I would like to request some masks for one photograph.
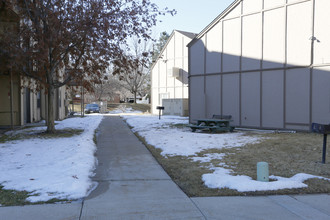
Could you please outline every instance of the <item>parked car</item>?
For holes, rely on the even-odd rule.
[[[86,114],[93,113],[98,113],[100,112],[100,108],[98,104],[87,104],[84,110],[84,111]]]

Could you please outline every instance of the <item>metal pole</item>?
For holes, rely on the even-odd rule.
[[[72,115],[74,112],[74,96],[70,97],[72,98]],[[72,85],[71,90],[73,90],[73,86]],[[75,94],[73,92],[70,94]]]
[[[322,163],[325,164],[326,156],[326,150],[327,138],[327,134],[324,134],[323,143],[323,150],[322,159]]]
[[[47,87],[47,90],[45,90],[45,94],[44,92],[45,98],[45,107],[44,105],[45,111],[45,118],[46,126],[48,126],[48,104],[49,100],[48,99],[48,95],[47,95],[46,96],[46,91],[47,91],[47,94],[49,93],[49,89]]]
[[[12,72],[10,69],[10,110],[11,124],[11,128],[13,131],[14,127],[14,123],[13,112],[13,83]]]
[[[81,112],[81,117],[83,117],[83,103],[82,96],[83,92],[83,88],[81,85],[81,96],[80,94],[81,104],[80,102],[81,106],[81,111],[80,114]]]
[[[82,87],[82,114],[84,118],[84,87]]]

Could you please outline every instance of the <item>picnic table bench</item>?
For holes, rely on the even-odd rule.
[[[212,132],[213,133],[221,131],[228,131],[233,132],[233,131],[235,127],[229,125],[232,120],[228,117],[219,119],[221,117],[217,117],[214,115],[212,119],[199,119],[197,120],[197,124],[192,124],[188,125],[192,130],[194,133],[197,129],[202,130],[208,130]]]

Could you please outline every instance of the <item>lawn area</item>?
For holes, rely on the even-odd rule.
[[[146,104],[128,103],[108,103],[107,106],[109,108],[107,108],[109,112],[121,110],[121,112],[125,112],[130,110],[130,109],[134,111],[139,111],[143,113],[150,113],[151,109],[150,110],[151,106],[150,104]],[[79,104],[75,104],[74,107],[73,106],[75,112],[80,113],[81,109],[81,105]],[[72,104],[70,104],[69,107],[72,111]],[[85,105],[86,107],[86,104]]]
[[[260,195],[283,194],[330,193],[330,159],[327,153],[327,164],[320,163],[322,152],[322,135],[309,133],[287,133],[252,131],[236,131],[232,133],[221,133],[215,134],[199,132],[192,132],[187,126],[189,118],[173,116],[163,116],[160,121],[157,116],[146,114],[126,106],[121,110],[114,110],[113,115],[121,115],[130,126],[135,134],[143,141],[154,156],[183,191],[189,196]],[[53,135],[45,134],[45,125],[33,126],[8,132],[0,136],[0,206],[75,200],[86,196],[95,187],[95,183],[91,181],[96,163],[94,154],[96,150],[95,139],[97,128],[103,117],[101,114],[91,114],[86,117],[75,117],[56,122],[57,133]],[[269,163],[271,181],[267,183],[256,181],[256,164],[262,160]]]
[[[293,194],[318,193],[330,193],[330,158],[327,154],[327,164],[320,163],[322,154],[322,135],[309,133],[287,133],[251,131],[236,131],[232,133],[220,133],[216,134],[192,132],[185,126],[188,122],[187,118],[168,116],[163,116],[161,120],[154,116],[140,115],[142,116],[123,116],[136,134],[145,144],[171,177],[188,196],[219,196],[252,195]],[[261,161],[269,162],[270,183],[256,181],[256,164]]]
[[[110,111],[119,110],[117,109],[125,111],[127,109],[132,109],[136,111],[141,111],[142,113],[146,113],[151,111],[151,107],[150,104],[146,104],[128,103],[108,103],[108,110]]]
[[[7,132],[0,136],[0,206],[17,205],[22,205],[34,203],[38,203],[75,200],[85,197],[96,184],[91,180],[96,164],[95,156],[96,146],[94,142],[95,131],[102,119],[101,115],[96,114],[85,117],[75,117],[56,122],[56,126],[57,133],[53,134],[49,134],[45,133],[46,128],[42,123],[38,126],[30,126],[25,128]]]

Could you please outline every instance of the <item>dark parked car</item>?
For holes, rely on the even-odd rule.
[[[86,114],[94,112],[92,113],[98,113],[100,112],[100,108],[98,104],[87,104],[84,111]]]

